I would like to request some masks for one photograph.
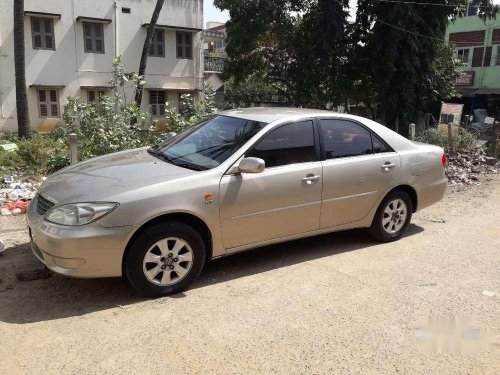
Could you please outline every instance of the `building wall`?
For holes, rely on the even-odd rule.
[[[469,54],[467,64],[464,64],[464,71],[474,71],[474,79],[473,84],[465,87],[473,89],[484,88],[492,89],[495,88],[500,88],[500,17],[494,19],[483,21],[479,16],[469,16],[460,18],[449,24],[446,35],[447,40],[454,44],[457,51],[461,49],[469,49]]]
[[[143,25],[149,23],[156,1],[152,0],[47,0],[25,0],[25,11],[59,14],[61,18],[53,20],[55,45],[55,51],[33,49],[30,15],[25,15],[25,40],[27,89],[31,124],[34,129],[42,132],[47,131],[62,122],[60,118],[40,118],[38,108],[37,87],[42,86],[58,88],[61,113],[67,96],[80,96],[86,100],[87,91],[81,87],[107,87],[112,76],[112,61],[115,56],[121,55],[126,72],[137,71],[147,30]],[[165,57],[149,57],[146,74],[147,88],[167,90],[167,97],[176,102],[180,91],[200,92],[203,88],[203,71],[201,31],[203,16],[203,0],[167,0],[164,5],[157,24],[171,27],[165,29]],[[12,0],[0,0],[0,131],[13,130],[17,128],[15,101],[13,19]],[[83,25],[81,21],[76,21],[78,17],[108,19],[112,22],[103,24],[105,53],[84,53]],[[189,28],[193,35],[193,59],[178,59],[176,55],[176,28]],[[147,111],[149,98],[146,90],[143,101],[142,109]],[[130,8],[130,14],[122,13],[122,8]]]

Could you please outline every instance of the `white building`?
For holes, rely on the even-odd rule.
[[[122,56],[122,61],[127,72],[137,72],[147,29],[156,1],[152,0],[25,0],[25,43],[27,88],[31,127],[40,132],[50,131],[54,126],[61,124],[62,112],[67,96],[78,96],[91,101],[102,92],[110,89],[109,81],[112,77],[112,61],[115,56]],[[142,109],[159,118],[163,115],[165,99],[178,103],[181,93],[199,94],[203,88],[203,43],[201,37],[203,17],[203,0],[170,0],[165,2],[158,20],[154,38],[154,45],[149,56],[145,78],[147,83],[143,99]],[[17,130],[14,70],[13,0],[0,0],[0,131]]]

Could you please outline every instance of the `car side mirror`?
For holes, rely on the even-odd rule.
[[[238,166],[238,168],[239,172],[244,173],[260,173],[264,171],[265,167],[265,162],[263,159],[252,157],[249,157],[242,159]]]

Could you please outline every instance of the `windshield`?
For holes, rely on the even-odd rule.
[[[222,116],[216,116],[187,129],[176,136],[159,145],[151,147],[150,152],[162,159],[173,164],[190,169],[199,170],[206,170],[216,167],[222,163],[266,125],[265,123],[232,117]]]

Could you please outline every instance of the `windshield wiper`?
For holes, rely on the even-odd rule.
[[[162,155],[159,150],[156,149],[152,147],[148,149],[147,148],[147,152],[152,155],[158,158],[162,159]]]
[[[152,155],[163,161],[167,162],[176,166],[177,166],[193,170],[200,171],[208,170],[210,168],[208,168],[198,165],[190,163],[178,158],[171,158],[164,154],[159,151],[153,149],[149,149],[146,151]],[[180,159],[180,162],[176,161]]]
[[[189,153],[185,154],[175,157],[171,158],[171,160],[175,160],[184,158],[184,157],[200,153],[208,151],[214,149],[219,148],[223,146],[229,146],[235,143],[234,141],[230,141],[232,142],[223,143],[215,145],[210,146],[203,149],[199,150]]]
[[[158,150],[156,150],[151,148],[147,150],[148,153],[159,159],[174,165],[177,165],[173,160],[163,154]]]
[[[193,170],[198,171],[204,171],[209,169],[209,168],[199,165],[187,162],[186,161],[176,162],[170,161],[177,166]]]

